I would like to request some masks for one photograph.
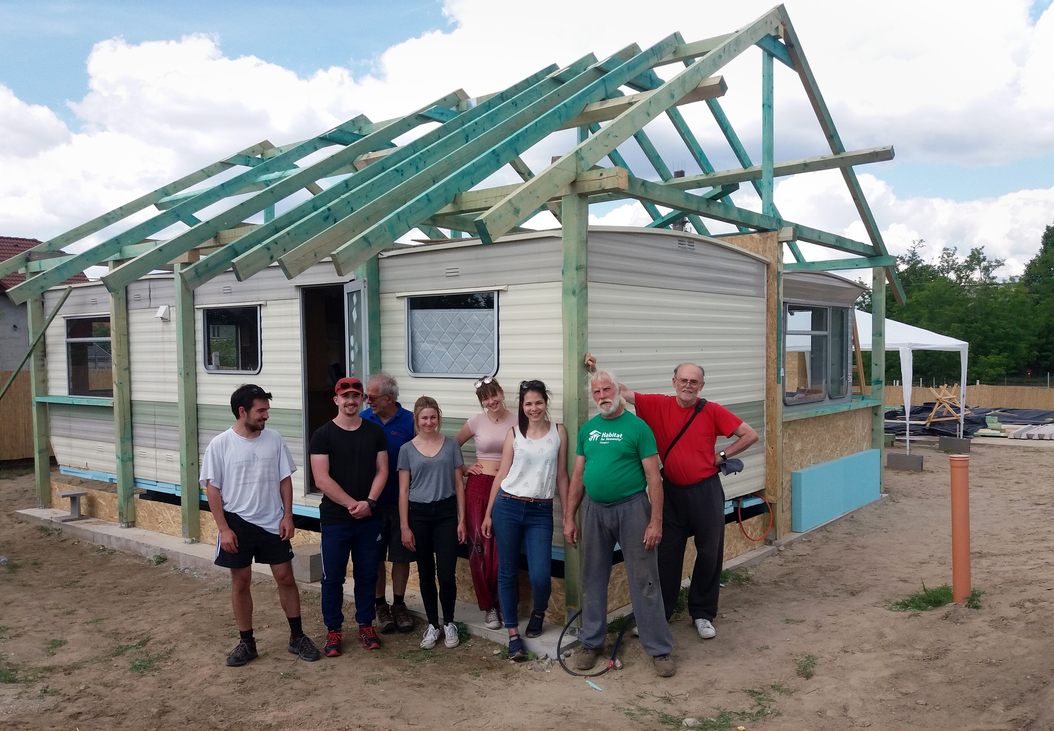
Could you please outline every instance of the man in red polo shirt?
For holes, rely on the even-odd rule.
[[[688,607],[694,626],[701,639],[711,639],[717,634],[712,624],[718,607],[725,529],[724,494],[719,475],[719,465],[759,441],[756,431],[725,408],[713,402],[705,402],[696,414],[698,395],[704,384],[704,370],[696,364],[684,363],[674,369],[673,384],[676,396],[636,393],[622,385],[622,396],[635,407],[636,413],[653,431],[663,463],[663,536],[658,548],[660,583],[668,620],[676,606],[687,539],[693,533],[697,554],[688,597]],[[717,435],[736,439],[718,454],[715,449]],[[596,359],[587,354],[585,364],[590,371],[596,368]]]

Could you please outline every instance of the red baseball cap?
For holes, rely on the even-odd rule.
[[[364,390],[362,382],[357,377],[346,377],[339,380],[335,386],[335,395],[340,395],[350,390],[364,395]]]

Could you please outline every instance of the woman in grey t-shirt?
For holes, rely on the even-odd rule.
[[[447,648],[458,647],[458,631],[453,619],[456,596],[457,544],[466,540],[464,473],[463,458],[457,441],[441,434],[441,412],[434,398],[423,396],[414,405],[415,438],[400,448],[398,460],[400,495],[399,502],[402,542],[409,550],[416,552],[421,594],[429,624],[420,643],[423,649],[432,649],[438,640],[441,626]],[[438,611],[441,602],[444,620],[440,626]]]

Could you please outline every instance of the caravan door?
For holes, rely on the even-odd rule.
[[[368,328],[366,280],[355,280],[344,284],[345,305],[346,353],[346,375],[357,377],[365,384],[369,366],[368,339]]]

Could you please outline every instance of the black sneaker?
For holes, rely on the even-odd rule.
[[[311,662],[319,660],[321,656],[319,651],[310,638],[303,634],[298,637],[291,638],[287,649],[290,652],[298,655],[300,659]]]
[[[412,631],[414,626],[414,622],[407,609],[405,604],[392,604],[391,611],[399,632],[402,633],[407,633]]]
[[[388,605],[386,602],[376,606],[376,614],[377,628],[381,633],[386,634],[395,632],[396,628],[396,622]]]
[[[540,612],[532,611],[530,618],[527,624],[525,633],[527,638],[536,638],[541,636],[543,630],[544,612]]]
[[[258,657],[255,641],[251,641],[241,640],[239,643],[228,656],[226,660],[226,665],[232,667],[239,667]]]

